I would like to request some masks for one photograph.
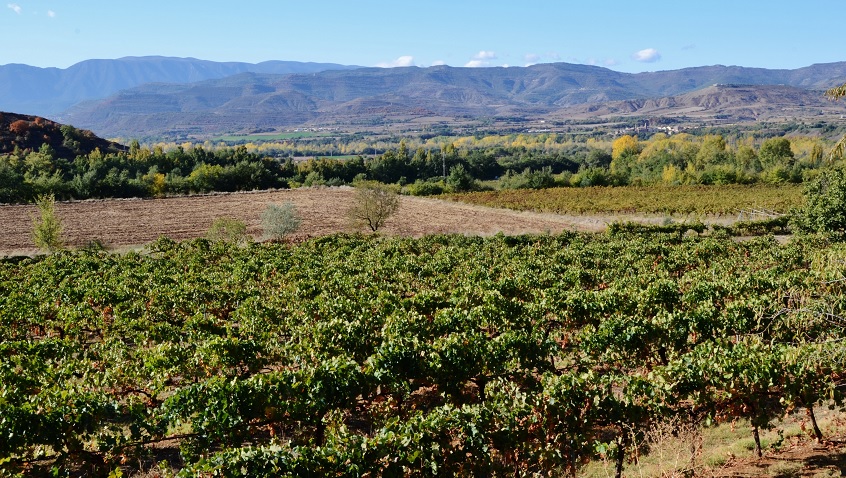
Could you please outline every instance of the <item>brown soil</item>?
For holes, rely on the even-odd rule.
[[[79,247],[97,239],[109,247],[122,248],[145,244],[164,235],[177,240],[202,237],[216,218],[226,217],[243,220],[248,226],[248,232],[258,239],[261,233],[259,216],[268,203],[293,202],[303,221],[295,239],[318,236],[344,231],[355,231],[346,218],[346,211],[354,197],[354,189],[347,187],[315,188],[166,198],[162,199],[93,200],[58,203],[56,210],[64,226],[63,239],[68,247]],[[400,208],[394,217],[390,218],[381,232],[389,235],[420,236],[427,234],[452,233],[480,235],[558,232],[565,230],[601,231],[605,229],[607,218],[588,216],[564,216],[523,212],[482,207],[427,198],[402,197]],[[0,209],[0,254],[14,255],[36,253],[31,234],[35,207],[31,205],[2,205]]]

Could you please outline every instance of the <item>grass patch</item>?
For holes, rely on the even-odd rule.
[[[732,423],[725,423],[711,427],[699,427],[689,424],[663,424],[647,433],[643,449],[649,451],[633,458],[630,454],[624,469],[624,476],[655,477],[678,476],[721,476],[739,460],[756,460],[751,426],[747,420],[738,420]],[[788,443],[789,439],[806,434],[798,423],[805,417],[802,411],[782,421],[773,424],[777,426],[770,430],[761,430],[761,440],[764,453],[772,453]],[[762,476],[787,477],[799,476],[804,469],[802,462],[784,460],[761,468]],[[614,463],[612,457],[591,461],[579,472],[579,476],[590,478],[604,478],[614,476]],[[828,424],[830,417],[821,419]]]

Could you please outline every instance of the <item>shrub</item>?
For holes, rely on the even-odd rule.
[[[555,179],[552,174],[550,167],[546,167],[534,171],[530,168],[526,168],[522,173],[517,174],[510,170],[500,179],[500,186],[504,189],[544,189],[556,186]]]
[[[226,242],[236,244],[241,244],[246,242],[247,236],[246,230],[247,228],[246,223],[238,219],[222,217],[215,219],[206,234],[207,239],[214,242]]]
[[[435,182],[433,181],[426,181],[418,180],[413,183],[405,187],[405,191],[410,195],[415,196],[423,196],[438,195],[444,193],[444,184],[440,181]]]
[[[802,207],[793,213],[793,219],[790,225],[794,231],[809,233],[836,233],[841,234],[846,233],[846,170],[839,168],[823,172],[806,187],[804,193],[805,201]]]
[[[263,238],[271,240],[281,240],[287,235],[293,233],[299,228],[301,221],[294,205],[290,202],[286,202],[282,204],[269,204],[261,216],[261,223],[263,231]]]

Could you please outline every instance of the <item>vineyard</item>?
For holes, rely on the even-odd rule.
[[[813,416],[814,404],[840,404],[844,361],[842,308],[846,307],[845,246],[810,236],[781,245],[768,236],[740,243],[720,236],[618,232],[614,233],[476,237],[437,235],[418,239],[338,234],[297,244],[251,244],[245,247],[199,240],[180,242],[160,238],[142,253],[113,254],[90,250],[0,261],[0,474],[121,475],[161,461],[181,476],[570,476],[597,456],[612,460],[620,472],[634,453],[645,453],[642,437],[657,425],[688,422],[700,428],[740,417],[751,421],[755,436],[794,409]]]
[[[615,214],[634,213],[676,215],[697,214],[738,216],[738,211],[753,208],[758,208],[785,213],[792,208],[800,205],[802,197],[802,186],[786,184],[777,186],[765,185],[744,186],[738,185],[712,186],[678,186],[557,188],[537,190],[505,190],[445,195],[450,199],[483,206],[563,214],[608,213]]]

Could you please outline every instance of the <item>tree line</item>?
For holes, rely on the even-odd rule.
[[[830,165],[826,143],[818,139],[777,137],[764,140],[758,144],[751,140],[729,141],[721,135],[696,136],[688,134],[667,135],[661,132],[644,141],[626,134],[609,143],[591,141],[561,145],[547,139],[544,143],[524,141],[525,145],[471,147],[459,141],[432,148],[410,148],[405,141],[381,154],[336,158],[323,157],[297,161],[290,158],[275,158],[252,151],[245,146],[218,149],[186,144],[167,149],[159,145],[150,148],[133,141],[127,151],[102,153],[99,149],[67,159],[47,143],[37,150],[16,150],[0,157],[0,202],[30,202],[40,195],[51,194],[60,200],[113,197],[155,197],[217,191],[233,191],[323,185],[342,185],[365,179],[400,185],[406,194],[423,195],[490,189],[539,189],[553,187],[702,184],[799,183],[814,178],[821,169]]]

